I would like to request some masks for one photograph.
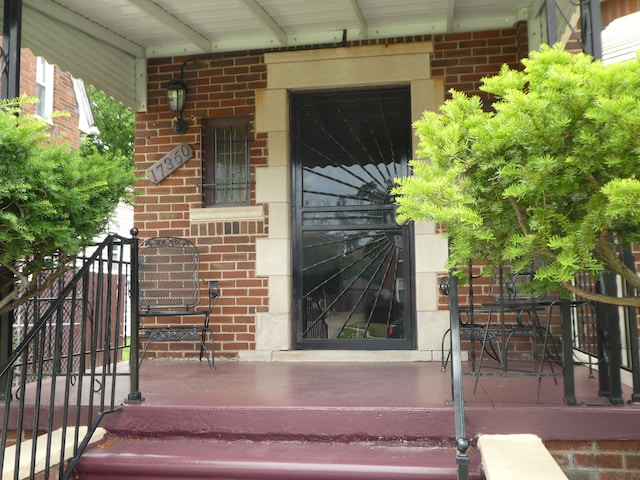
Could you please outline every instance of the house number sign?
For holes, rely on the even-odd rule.
[[[150,181],[157,184],[172,173],[191,158],[193,157],[194,152],[190,145],[186,143],[182,143],[165,155],[147,170],[146,174]]]

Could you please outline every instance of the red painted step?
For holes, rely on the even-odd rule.
[[[321,480],[402,480],[406,479],[437,480],[453,480],[457,478],[454,448],[435,446],[416,441],[358,442],[276,441],[222,440],[191,437],[130,437],[110,436],[84,453],[76,468],[77,478],[83,480],[97,480],[111,478],[126,480],[146,480],[168,478],[176,480],[206,479],[213,480],[300,480],[304,479]],[[481,480],[476,450],[470,450],[473,468],[470,479]]]

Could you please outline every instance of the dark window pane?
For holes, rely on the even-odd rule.
[[[238,203],[247,203],[249,194],[249,152],[248,119],[205,119],[203,129],[203,202],[205,206]]]

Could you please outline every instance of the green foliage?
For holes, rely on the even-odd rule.
[[[443,224],[451,238],[450,267],[465,265],[472,261],[485,261],[495,265],[508,260],[517,268],[530,264],[535,255],[545,263],[535,278],[541,288],[573,288],[570,283],[577,271],[584,270],[595,272],[608,268],[622,275],[638,288],[638,277],[626,268],[615,256],[616,245],[640,241],[640,147],[640,59],[606,66],[584,54],[570,54],[559,45],[532,52],[520,72],[504,67],[498,75],[483,79],[482,90],[497,98],[493,112],[484,112],[480,100],[457,92],[437,112],[428,112],[414,125],[420,141],[416,160],[412,161],[413,176],[399,179],[393,192],[397,199],[399,220],[429,220]],[[612,303],[624,303],[619,299],[606,299]],[[628,301],[638,306],[637,298]]]
[[[66,268],[65,260],[76,254],[103,231],[118,202],[126,196],[126,191],[135,181],[133,169],[127,160],[119,156],[97,155],[83,156],[77,151],[50,141],[47,131],[48,125],[33,116],[25,115],[19,116],[19,102],[5,102],[0,110],[0,269],[9,283],[0,285],[8,294],[0,298],[0,313],[8,310],[35,293],[34,275],[44,270],[61,275]]]
[[[122,156],[129,160],[132,166],[134,159],[134,140],[135,118],[132,110],[90,85],[85,85],[96,126],[99,130],[99,134],[88,135],[81,146],[81,150],[85,156],[95,153],[108,154],[115,156]]]

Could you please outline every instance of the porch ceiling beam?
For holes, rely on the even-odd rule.
[[[257,2],[256,0],[241,0],[241,2],[254,16],[275,38],[281,45],[288,45],[288,34]]]
[[[145,51],[143,47],[116,34],[83,16],[79,15],[64,7],[49,0],[25,0],[24,6],[28,9],[36,11],[54,20],[86,34],[123,51],[134,57],[141,58],[145,57]]]
[[[455,13],[456,0],[449,0],[447,4],[447,10],[446,31],[448,32],[452,32],[453,30],[453,25],[454,21]]]
[[[349,0],[354,14],[357,20],[358,26],[360,30],[363,39],[368,39],[368,26],[365,20],[360,7],[357,0]]]
[[[188,40],[199,49],[204,52],[210,52],[212,45],[211,41],[186,25],[177,18],[151,1],[149,0],[128,0],[128,2],[136,6],[144,12],[152,16]]]

